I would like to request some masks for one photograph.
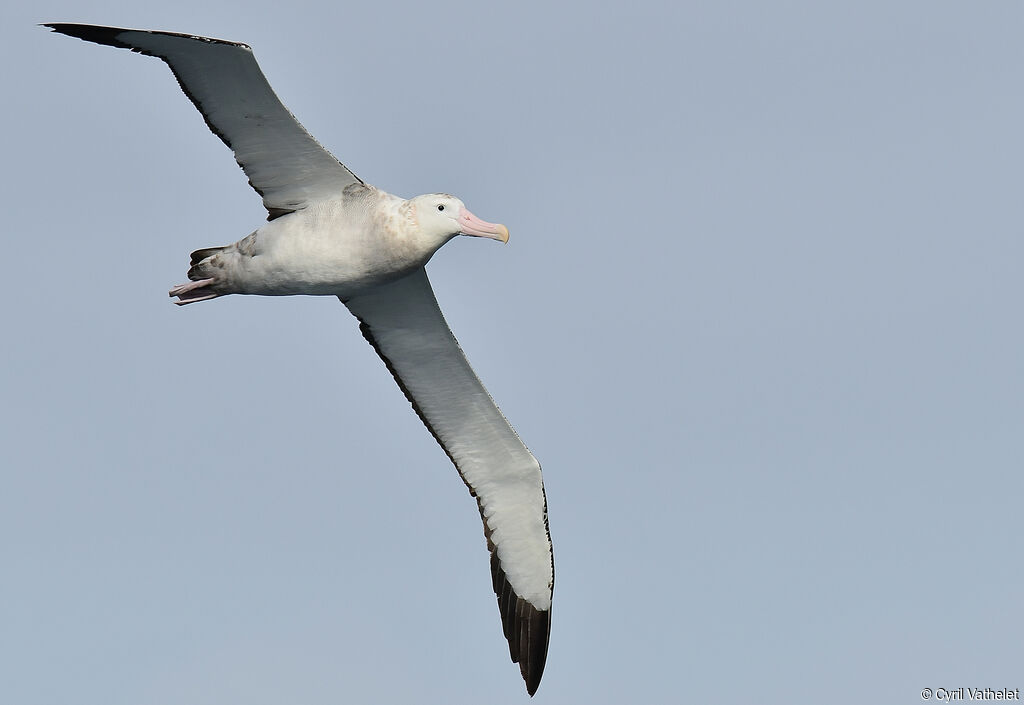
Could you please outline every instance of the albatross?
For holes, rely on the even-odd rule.
[[[184,91],[213,131],[231,150],[268,212],[267,223],[233,244],[193,251],[186,282],[168,292],[180,306],[234,294],[336,296],[358,320],[359,328],[390,371],[412,407],[452,461],[479,506],[489,553],[493,586],[512,661],[518,664],[530,696],[539,688],[548,648],[554,575],[545,493],[539,464],[504,417],[468,363],[440,311],[424,267],[438,249],[458,234],[508,242],[508,228],[476,217],[457,197],[435,192],[406,200],[368,185],[322,147],[279,101],[246,44],[186,34],[53,22],[43,26],[66,35],[159,58],[168,65]]]

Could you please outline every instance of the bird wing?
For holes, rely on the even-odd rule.
[[[160,58],[168,64],[183,90],[203,116],[210,129],[231,149],[254,189],[260,194],[271,219],[302,208],[310,202],[338,194],[348,185],[362,182],[314,139],[285,107],[270,87],[249,46],[240,43],[183,34],[75,24],[51,23],[46,26],[59,33]]]
[[[419,416],[451,459],[479,506],[491,559],[493,585],[513,662],[518,662],[529,693],[534,694],[543,673],[548,646],[553,578],[553,561],[541,467],[506,420],[470,366],[441,313],[423,267],[414,273],[344,302],[360,322],[361,331],[386,364]]]

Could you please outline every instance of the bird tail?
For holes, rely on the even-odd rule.
[[[184,305],[216,298],[223,294],[212,290],[216,280],[213,275],[215,267],[211,266],[212,258],[224,251],[226,247],[215,247],[196,250],[191,254],[190,265],[187,275],[190,281],[188,283],[175,286],[169,292],[169,296],[179,298],[174,303],[178,305]]]

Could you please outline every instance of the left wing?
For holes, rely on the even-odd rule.
[[[493,584],[512,660],[518,662],[530,696],[535,692],[542,677],[548,646],[553,585],[553,560],[547,520],[546,502],[540,465],[505,419],[469,365],[439,309],[423,267],[410,275],[343,302],[360,321],[361,331],[386,364],[413,407],[455,465],[472,494],[477,498],[491,559]]]
[[[309,202],[337,195],[348,185],[362,182],[313,138],[279,100],[258,65],[250,47],[241,43],[184,34],[76,24],[51,23],[44,25],[57,32],[92,42],[130,50],[159,58],[168,64],[184,92],[200,112],[210,128],[232,151],[253,187],[262,197],[270,219],[305,207]]]

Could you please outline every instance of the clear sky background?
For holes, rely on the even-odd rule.
[[[477,371],[544,468],[557,567],[550,657],[536,703],[919,703],[922,687],[1024,687],[1024,568],[1022,562],[1024,475],[1024,207],[1024,4],[1016,0],[875,2],[377,3],[176,1],[163,3],[39,1],[0,10],[4,214],[0,447],[0,702],[19,704],[527,703],[525,690],[502,637],[478,511],[457,475],[337,300],[233,298],[177,309],[165,291],[183,280],[190,250],[236,241],[265,219],[259,199],[160,61],[48,33],[35,22],[78,21],[202,34],[250,43],[280,97],[315,136],[364,180],[402,196],[448,190],[483,218],[509,224],[510,245],[461,237],[441,250],[428,268],[444,312]]]

